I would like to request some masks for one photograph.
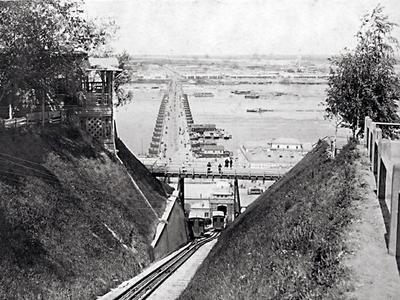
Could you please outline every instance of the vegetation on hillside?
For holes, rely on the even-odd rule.
[[[352,204],[360,197],[355,192],[357,181],[354,175],[355,169],[354,162],[359,155],[353,142],[345,147],[334,160],[328,157],[326,149],[328,145],[321,141],[316,148],[305,156],[303,160],[255,201],[222,235],[179,299],[341,299],[341,282],[346,275],[346,270],[341,263],[341,258],[345,250],[343,238],[344,229],[352,221]]]
[[[357,45],[354,50],[348,50],[343,54],[330,58],[331,64],[326,103],[327,107],[326,111],[329,118],[334,119],[337,126],[343,126],[351,129],[354,137],[363,133],[365,116],[369,116],[376,122],[399,122],[400,118],[397,114],[397,102],[400,98],[400,83],[399,78],[394,69],[396,62],[394,49],[398,48],[398,41],[390,34],[396,24],[389,21],[381,6],[377,6],[372,12],[363,18],[361,27],[357,34]],[[390,128],[384,128],[384,134],[390,134]]]
[[[149,245],[152,240],[158,219],[154,212],[133,185],[124,167],[113,157],[103,151],[101,147],[86,143],[78,130],[69,128],[51,127],[42,129],[27,129],[22,132],[6,131],[0,137],[0,299],[93,299],[98,295],[104,294],[112,287],[138,273],[150,260]],[[154,191],[146,194],[147,198],[161,210],[165,202],[164,193]],[[136,181],[143,187],[149,184],[145,177],[137,176]],[[138,163],[137,168],[145,168]]]

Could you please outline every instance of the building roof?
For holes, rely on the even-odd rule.
[[[220,211],[213,211],[212,214],[213,218],[215,216],[225,216],[224,212]]]
[[[206,151],[214,151],[212,150],[224,151],[224,146],[220,145],[207,145],[207,144],[203,146],[203,150]]]
[[[211,128],[216,128],[216,124],[193,124],[192,123],[191,128],[196,129]]]
[[[204,217],[202,213],[197,211],[190,211],[189,214],[189,219],[192,218],[199,218],[204,219]]]
[[[90,57],[88,58],[89,64],[89,68],[92,69],[100,70],[104,70],[121,71],[118,67],[119,65],[118,59],[115,57],[110,57],[100,58],[94,57]]]
[[[295,145],[302,145],[302,144],[299,140],[292,138],[276,138],[271,141],[272,144]]]
[[[233,194],[229,182],[223,181],[217,181],[215,186],[213,189],[212,194],[213,196],[218,195],[222,196],[223,195],[228,196]]]
[[[199,201],[192,204],[190,204],[190,209],[205,209],[209,210],[210,209],[210,205],[209,200],[204,200],[206,201]]]

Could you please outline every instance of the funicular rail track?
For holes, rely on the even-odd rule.
[[[114,300],[122,300],[145,299],[151,295],[155,290],[187,260],[202,246],[207,243],[216,238],[220,233],[214,232],[208,237],[202,238],[195,241],[190,244],[190,246],[170,259],[154,270],[141,279],[131,287],[123,291],[121,294],[114,298]]]

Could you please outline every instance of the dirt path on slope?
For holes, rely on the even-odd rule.
[[[370,164],[367,158],[366,151],[363,146],[359,146],[361,157],[357,163],[357,172],[360,179],[359,192],[363,199],[357,202],[355,209],[355,222],[351,224],[346,243],[347,247],[347,254],[344,260],[345,265],[350,268],[350,284],[353,286],[350,291],[346,293],[346,298],[351,299],[400,299],[400,278],[395,257],[388,254],[384,236],[386,232],[381,209],[376,195],[374,191],[375,187],[375,182],[374,177],[369,168]]]

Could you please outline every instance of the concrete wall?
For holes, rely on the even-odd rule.
[[[155,237],[151,245],[153,249],[153,258],[158,259],[176,250],[181,246],[187,243],[189,239],[188,230],[183,210],[177,199],[177,192],[174,192],[172,196],[167,199],[166,189],[171,187],[164,186],[153,176],[141,162],[134,156],[120,139],[116,137],[116,144],[118,151],[118,157],[125,166],[133,181],[137,183],[138,188],[143,195],[143,197],[147,199],[155,214],[159,216],[163,213],[157,226]],[[165,210],[163,203],[166,199]]]
[[[383,123],[375,123],[368,117],[365,118],[365,145],[367,148],[367,153],[371,163],[371,169],[375,175],[376,183],[376,189],[377,195],[381,202],[381,206],[383,209],[387,208],[390,220],[389,221],[388,235],[389,239],[388,248],[388,252],[393,255],[400,256],[400,242],[399,209],[400,179],[400,141],[385,139],[382,136],[382,130],[378,127],[386,125]]]
[[[179,203],[176,193],[176,191],[168,200],[167,206],[164,214],[160,221],[160,223],[157,228],[155,237],[152,243],[153,253],[155,261],[162,258],[181,247],[189,241],[189,233],[183,209]]]

